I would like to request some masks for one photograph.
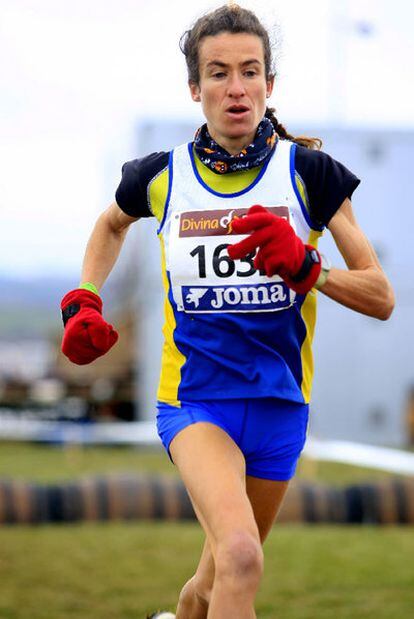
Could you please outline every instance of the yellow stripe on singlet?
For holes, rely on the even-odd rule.
[[[314,365],[312,347],[316,321],[317,307],[317,292],[314,288],[306,296],[301,308],[301,315],[306,327],[306,334],[301,347],[302,380],[301,389],[305,402],[309,403],[311,396],[312,387],[314,372]],[[296,183],[304,204],[309,211],[309,205],[305,188],[299,175],[295,175]],[[307,243],[317,247],[322,231],[310,230]]]
[[[164,305],[164,324],[163,328],[164,340],[162,355],[160,379],[158,393],[158,400],[174,406],[180,406],[180,402],[178,399],[178,388],[181,381],[181,369],[186,360],[185,356],[180,352],[174,341],[174,333],[176,326],[176,322],[172,306],[169,301],[170,284],[167,276],[165,255],[164,240],[161,232],[159,236],[161,248],[161,262],[162,278],[165,296]]]
[[[164,341],[162,355],[160,376],[158,392],[157,396],[159,401],[165,402],[171,405],[180,407],[180,403],[178,399],[178,388],[181,381],[181,369],[186,360],[185,356],[180,352],[174,340],[174,332],[176,328],[176,322],[173,309],[169,301],[170,286],[167,274],[166,265],[164,239],[161,232],[159,236],[161,251],[161,263],[162,279],[164,291],[164,323],[163,327]],[[166,201],[168,193],[169,175],[168,167],[162,171],[150,182],[149,189],[149,195],[151,210],[159,223],[162,221],[166,205]]]
[[[168,167],[167,167],[154,178],[150,181],[149,188],[149,199],[152,212],[160,224],[163,217],[168,191],[169,174]]]
[[[312,345],[315,330],[317,303],[317,292],[314,288],[306,296],[301,308],[301,315],[306,327],[306,334],[301,347],[302,378],[301,389],[305,402],[309,403],[311,396],[314,368]],[[316,247],[320,232],[311,231],[309,238],[308,243]]]
[[[314,372],[314,365],[312,347],[316,321],[317,307],[317,292],[314,288],[306,296],[301,308],[301,315],[306,328],[306,334],[301,347],[301,355],[302,377],[301,389],[305,402],[309,403],[311,396],[312,387]],[[309,212],[309,205],[306,190],[302,180],[298,174],[295,174],[295,181],[304,204]],[[307,243],[317,247],[322,231],[310,230]]]

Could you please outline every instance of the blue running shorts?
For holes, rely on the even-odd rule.
[[[157,427],[159,435],[165,448],[171,459],[169,448],[172,439],[187,426],[199,422],[209,422],[223,429],[234,441],[245,456],[246,466],[246,474],[258,478],[282,481],[291,479],[295,475],[296,466],[305,442],[308,423],[309,405],[273,398],[241,399],[181,402],[181,408],[158,401]]]

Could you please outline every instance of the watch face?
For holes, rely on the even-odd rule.
[[[318,251],[314,249],[310,252],[310,256],[311,258],[313,263],[318,264],[320,261],[320,257],[318,256],[321,256],[322,262],[322,266],[323,264],[323,256],[318,253]]]
[[[331,263],[330,261],[325,255],[321,254],[320,253],[321,259],[321,266],[323,270],[328,271],[329,271],[331,267]]]

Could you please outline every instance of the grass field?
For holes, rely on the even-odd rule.
[[[159,607],[173,609],[180,586],[192,573],[202,541],[201,531],[196,524],[139,523],[67,526],[47,526],[39,528],[16,527],[0,530],[0,618],[5,619],[96,619],[143,619],[149,610]],[[414,607],[414,579],[412,564],[414,537],[410,530],[393,528],[382,530],[370,528],[294,527],[284,525],[274,529],[265,547],[266,559],[265,577],[257,602],[258,618],[263,619],[383,619],[409,619]]]
[[[196,523],[167,523],[140,522],[42,526],[12,526],[0,528],[0,619],[142,619],[151,610],[161,607],[173,610],[179,588],[194,569],[203,539],[202,532]],[[402,527],[349,527],[280,525],[275,527],[265,546],[266,566],[264,579],[257,601],[258,619],[407,619],[414,614],[414,536],[411,529]],[[64,448],[2,443],[0,447],[0,477],[30,479],[44,482],[74,478],[89,474],[123,471],[149,471],[175,474],[175,469],[160,451],[140,451],[123,448]],[[345,466],[303,462],[301,475],[318,481],[340,484],[371,480],[384,474]]]
[[[177,475],[176,469],[163,450],[155,448],[137,449],[129,447],[80,447],[75,445],[63,446],[47,446],[39,444],[19,443],[7,443],[0,443],[0,477],[37,481],[43,483],[67,480],[87,475],[128,472],[143,472]],[[387,476],[385,472],[341,464],[313,461],[302,458],[298,470],[298,478],[312,480],[327,484],[338,485],[379,480]]]

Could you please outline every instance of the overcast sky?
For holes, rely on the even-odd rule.
[[[0,211],[0,275],[66,275],[78,272],[87,238],[98,213],[110,203],[119,180],[121,163],[133,157],[134,130],[138,119],[150,116],[194,118],[194,127],[203,121],[198,107],[188,97],[184,59],[178,48],[179,37],[199,14],[219,6],[221,2],[148,0],[0,0]],[[281,120],[288,126],[334,126],[414,127],[412,25],[414,21],[414,3],[408,0],[259,0],[239,3],[256,11],[277,39],[277,82],[272,101]]]

